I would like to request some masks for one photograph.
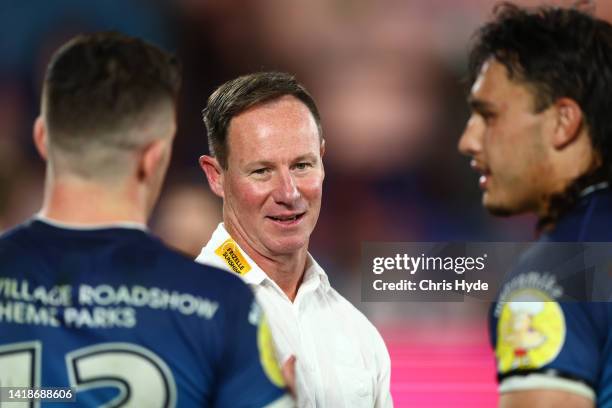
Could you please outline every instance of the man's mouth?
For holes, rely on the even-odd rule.
[[[486,190],[488,184],[490,179],[491,173],[489,169],[484,165],[480,163],[473,159],[470,164],[471,168],[478,173],[480,173],[479,182],[479,186],[482,190]]]
[[[490,179],[488,174],[482,174],[479,178],[479,185],[480,189],[485,190],[486,190],[488,185],[489,179]]]
[[[301,212],[303,213],[287,214],[271,216],[266,217],[276,222],[284,224],[291,224],[299,221],[304,216],[305,212]]]

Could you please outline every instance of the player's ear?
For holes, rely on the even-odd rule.
[[[199,159],[200,166],[206,175],[208,182],[213,193],[222,198],[224,197],[223,180],[224,175],[223,170],[221,166],[216,158],[208,155],[202,155]]]
[[[33,140],[36,148],[40,156],[46,161],[48,156],[47,143],[47,134],[45,125],[42,116],[38,116],[34,123],[33,130]]]
[[[139,162],[138,171],[139,178],[142,180],[149,180],[155,177],[160,166],[166,166],[168,158],[167,155],[169,154],[167,145],[169,141],[165,139],[156,139],[145,147],[141,154]]]
[[[583,117],[582,111],[576,101],[570,98],[559,98],[554,104],[555,110],[557,117],[557,123],[554,134],[553,133],[552,143],[555,149],[561,149],[576,139],[576,138],[580,133],[582,127]]]

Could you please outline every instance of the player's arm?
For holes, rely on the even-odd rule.
[[[567,391],[555,390],[538,389],[534,390],[518,391],[501,394],[499,402],[499,408],[522,408],[526,407],[535,408],[594,408],[595,406],[593,399]]]
[[[501,383],[499,388],[500,392],[499,408],[514,408],[525,407],[546,408],[550,407],[569,408],[595,408],[595,394],[592,388],[580,380],[553,375],[553,370],[550,374],[544,373],[533,373],[526,375],[518,375],[505,378]]]
[[[492,338],[496,353],[500,395],[499,408],[537,407],[594,408],[596,401],[595,390],[603,358],[601,349],[602,331],[597,324],[605,314],[605,306],[575,302],[562,304],[552,301],[545,302],[506,302],[500,309],[499,319],[492,319]]]
[[[255,301],[249,288],[241,282],[234,290],[233,297],[228,305],[224,334],[224,350],[220,361],[218,386],[216,388],[215,407],[248,408],[264,407],[269,408],[278,408],[295,407],[295,402],[286,389],[284,380],[273,349],[271,336],[261,310]]]

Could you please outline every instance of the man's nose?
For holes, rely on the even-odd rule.
[[[277,173],[273,195],[274,200],[279,204],[293,205],[300,195],[295,177],[288,169]]]
[[[463,154],[467,156],[474,156],[481,152],[482,148],[482,140],[484,133],[484,125],[481,119],[474,115],[472,115],[466,124],[464,131],[458,142],[458,150]]]

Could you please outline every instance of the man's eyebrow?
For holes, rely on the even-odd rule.
[[[472,110],[476,111],[477,112],[489,112],[494,110],[494,105],[488,102],[470,96],[469,98],[468,96],[468,103]]]
[[[316,154],[312,153],[308,153],[299,156],[294,159],[294,162],[297,162],[305,160],[317,160],[318,156]]]
[[[255,161],[248,162],[244,164],[244,168],[267,167],[274,167],[275,165],[274,161],[264,160],[257,160]],[[302,155],[301,155],[292,160],[292,162],[299,162],[305,160],[311,160],[316,161],[318,158],[316,154],[312,153],[307,153]]]
[[[244,166],[249,168],[258,167],[269,167],[273,166],[273,162],[265,160],[256,160],[258,161],[247,162]]]

